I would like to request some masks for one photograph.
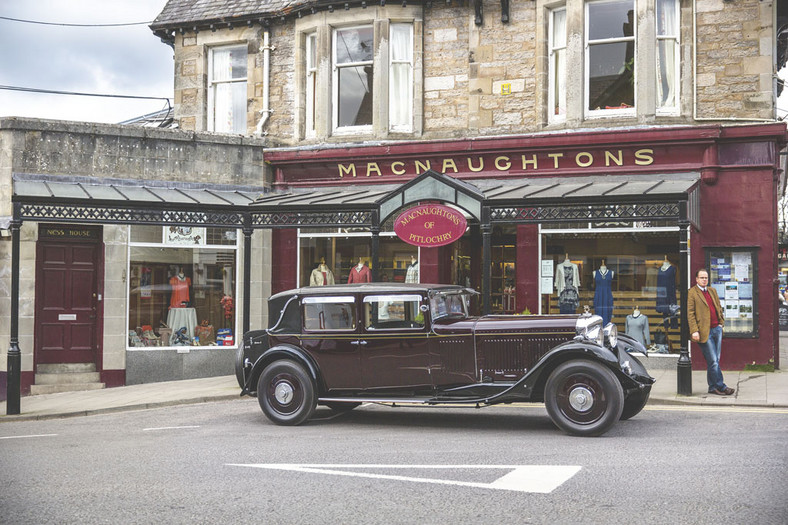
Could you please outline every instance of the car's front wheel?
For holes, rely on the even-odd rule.
[[[299,364],[290,360],[279,360],[271,363],[263,371],[258,381],[257,390],[257,396],[259,404],[264,414],[274,423],[282,425],[298,425],[309,419],[315,410],[317,399],[313,382],[306,370]]]
[[[583,436],[598,436],[610,429],[620,418],[624,404],[623,389],[613,372],[596,362],[581,360],[574,360],[562,364],[553,371],[547,381],[545,389],[545,404],[549,415],[555,424],[567,433]]]

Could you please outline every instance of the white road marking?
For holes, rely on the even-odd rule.
[[[10,436],[6,436],[0,437],[0,439],[23,439],[30,438],[47,437],[51,437],[59,435],[57,434],[44,434],[40,435],[30,435]]]
[[[226,464],[233,466],[344,476],[439,484],[479,488],[549,494],[581,470],[582,466],[560,465],[383,465],[369,464],[365,465],[355,464]],[[370,473],[339,469],[351,469],[355,470],[370,469],[430,469],[479,470],[490,469],[509,470],[510,472],[490,483],[484,482],[474,482]]]
[[[194,425],[190,426],[178,426],[162,427],[158,427],[144,428],[143,431],[150,431],[167,430],[182,429],[199,428],[199,426],[197,425]]]

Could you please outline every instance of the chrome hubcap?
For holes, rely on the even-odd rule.
[[[274,393],[276,399],[279,404],[285,405],[289,403],[293,398],[294,391],[293,386],[285,382],[281,382],[276,385]]]
[[[569,395],[569,401],[572,408],[578,412],[586,412],[590,410],[594,402],[593,394],[589,389],[584,386],[580,386],[573,388]]]

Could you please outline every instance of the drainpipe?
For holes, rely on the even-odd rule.
[[[270,82],[270,52],[276,48],[269,45],[270,31],[266,29],[263,35],[263,44],[259,51],[263,52],[263,108],[261,111],[261,117],[256,127],[255,135],[260,136],[266,134],[263,129],[269,118],[271,113],[269,92]]]
[[[692,80],[693,84],[693,119],[697,121],[732,121],[755,122],[775,122],[775,118],[769,119],[730,117],[719,117],[715,118],[707,117],[702,118],[697,116],[697,21],[696,0],[693,0],[692,9],[693,39],[692,43],[693,49],[693,76]],[[776,91],[773,88],[772,96],[774,101]],[[773,80],[773,86],[775,82]]]

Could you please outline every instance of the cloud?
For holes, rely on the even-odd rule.
[[[107,28],[103,27],[83,28],[40,25],[0,20],[0,84],[55,90],[173,98],[173,50],[160,41],[146,25]],[[0,90],[0,116],[16,116],[96,122],[117,122],[159,110],[166,105],[164,101],[150,100],[145,101],[107,98],[38,94]],[[33,2],[3,2],[0,6],[0,16],[56,23],[105,24],[152,21],[165,5],[165,0],[37,0]]]

